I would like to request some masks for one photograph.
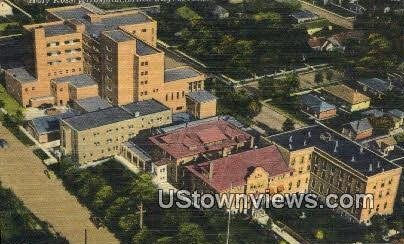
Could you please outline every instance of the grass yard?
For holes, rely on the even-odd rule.
[[[188,7],[186,6],[184,6],[179,8],[176,11],[177,14],[183,18],[187,20],[198,20],[203,18],[194,11]]]
[[[3,84],[0,84],[0,100],[3,100],[5,104],[5,110],[7,110],[7,112],[11,114],[15,114],[16,111],[20,109],[20,110],[24,110],[23,109],[19,103],[12,97],[8,94]]]
[[[10,22],[6,23],[0,23],[0,32],[5,30],[7,26],[16,26],[19,24],[16,22]]]

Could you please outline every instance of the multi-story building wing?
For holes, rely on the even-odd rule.
[[[154,100],[149,100],[140,102],[128,104],[124,106],[118,106],[102,109],[61,120],[61,149],[63,154],[70,155],[73,159],[81,164],[119,154],[120,147],[122,143],[135,136],[142,130],[165,125],[172,123],[171,112],[169,108]]]
[[[384,215],[392,213],[401,174],[402,168],[345,137],[330,129],[321,125],[316,125],[272,136],[269,139],[276,144],[283,153],[290,166],[296,165],[304,167],[305,161],[310,169],[310,182],[308,187],[309,191],[317,193],[324,199],[327,195],[332,193],[340,195],[346,193],[350,194],[361,193],[369,193],[374,195],[374,208],[369,208],[369,206],[352,207],[348,209],[339,207],[337,210],[343,215],[352,221],[363,222],[368,222],[373,215],[378,214]]]
[[[49,22],[24,26],[27,32],[28,42],[32,44],[32,50],[31,57],[27,58],[26,66],[6,71],[6,82],[8,91],[24,106],[38,106],[44,102],[61,105],[65,105],[67,101],[75,100],[73,96],[65,93],[71,90],[66,87],[57,87],[57,81],[62,78],[66,81],[73,80],[67,77],[74,76],[74,80],[78,79],[77,75],[87,74],[98,86],[98,94],[104,99],[115,105],[122,105],[145,100],[154,99],[166,105],[174,112],[183,112],[187,111],[186,97],[187,93],[203,90],[204,86],[205,75],[188,66],[165,68],[165,53],[156,47],[157,41],[157,22],[139,10],[111,11],[104,11],[88,4],[74,6],[47,9]],[[194,113],[203,117],[215,116],[216,112],[216,106],[198,106],[206,111],[198,111]],[[64,95],[60,90],[66,90]]]

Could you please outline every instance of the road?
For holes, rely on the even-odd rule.
[[[18,198],[40,219],[46,221],[53,226],[54,230],[68,239],[71,244],[84,243],[84,230],[87,228],[88,244],[106,244],[119,243],[117,239],[105,228],[97,229],[89,219],[90,213],[88,209],[79,204],[76,198],[68,193],[63,186],[61,181],[54,176],[49,179],[44,173],[45,167],[40,160],[32,152],[29,148],[25,146],[10,133],[4,126],[0,125],[0,137],[7,140],[10,147],[6,149],[0,149],[0,179],[5,187],[11,188]]]

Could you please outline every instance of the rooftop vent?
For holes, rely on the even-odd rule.
[[[292,144],[289,144],[289,149],[293,149],[293,148]]]
[[[360,150],[360,154],[363,154],[364,150],[363,146],[362,148],[361,146],[359,152]]]
[[[140,116],[140,112],[138,111],[136,112],[135,113],[135,117],[139,117]]]
[[[377,168],[380,168],[381,166],[380,161],[378,161],[377,164]]]
[[[289,138],[289,141],[290,143],[293,142],[293,138],[292,134]]]
[[[311,131],[308,131],[308,138],[311,138]]]
[[[304,146],[308,145],[307,144],[307,140],[305,139],[303,143]]]
[[[355,156],[353,155],[351,159],[351,162],[355,162]]]
[[[369,164],[369,172],[372,172],[373,170],[372,164]]]

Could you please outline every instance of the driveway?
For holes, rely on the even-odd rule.
[[[68,239],[70,243],[84,243],[84,231],[87,229],[88,244],[102,244],[119,243],[117,239],[105,228],[97,229],[89,219],[90,215],[88,209],[79,204],[76,198],[68,193],[63,186],[61,181],[54,176],[49,179],[44,173],[45,167],[40,160],[34,155],[30,149],[26,147],[9,132],[4,126],[0,125],[0,138],[7,140],[9,144],[9,148],[5,149],[0,149],[0,179],[5,187],[10,187],[20,200],[40,219],[46,221],[53,226],[54,230]]]

